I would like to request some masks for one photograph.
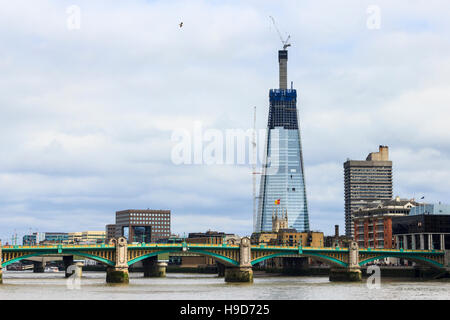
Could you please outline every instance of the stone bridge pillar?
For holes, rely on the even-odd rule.
[[[0,240],[0,284],[4,283],[3,282],[2,277],[2,261],[3,263],[2,258],[2,245]]]
[[[329,281],[342,281],[353,282],[362,280],[362,275],[359,264],[359,250],[357,242],[352,241],[350,245],[349,250],[348,264],[347,268],[333,268],[330,270]]]
[[[69,269],[70,266],[73,265],[73,256],[63,256],[63,260],[65,275],[66,278],[70,277],[72,274]]]
[[[153,256],[142,260],[143,264],[144,273],[144,277],[166,277],[166,273],[167,263],[158,261],[158,256]]]
[[[107,270],[106,283],[129,283],[128,263],[127,242],[126,237],[120,237],[117,239],[114,238],[110,240],[109,244],[115,246],[115,267],[108,267]]]
[[[253,282],[253,274],[251,262],[251,247],[250,238],[244,236],[241,240],[239,251],[240,249],[240,260],[239,267],[227,267],[225,270],[225,282]]]
[[[216,264],[218,273],[218,277],[224,277],[225,275],[225,269],[226,269],[225,265],[217,261],[216,260]]]
[[[45,271],[45,267],[46,263],[44,258],[43,257],[42,261],[34,261],[32,262],[33,266],[33,272],[36,273],[44,273]]]

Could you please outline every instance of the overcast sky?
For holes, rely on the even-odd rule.
[[[394,194],[405,198],[424,197],[429,202],[450,202],[450,38],[450,1],[380,1],[350,0],[292,1],[129,1],[43,1],[1,0],[0,9],[0,238],[9,242],[14,231],[21,237],[27,232],[104,230],[105,224],[114,223],[115,211],[132,208],[171,209],[173,233],[203,232],[209,229],[246,235],[252,232],[252,177],[249,165],[175,165],[171,160],[173,130],[192,130],[197,120],[206,129],[247,129],[253,127],[253,106],[257,106],[257,127],[265,129],[268,113],[268,89],[278,87],[278,68],[277,51],[282,45],[269,17],[274,17],[282,34],[290,33],[292,46],[289,50],[288,78],[297,90],[311,229],[332,234],[336,223],[344,233],[343,162],[347,159],[363,159],[381,144],[389,146],[394,168]],[[372,14],[366,11],[372,4],[381,10],[379,29],[369,28]],[[67,9],[73,4],[80,9],[80,29],[73,28],[72,11]]]

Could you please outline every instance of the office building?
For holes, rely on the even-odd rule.
[[[68,243],[71,244],[78,244],[82,242],[82,232],[69,232],[68,235]]]
[[[123,236],[126,238],[129,243],[136,242],[156,242],[170,237],[171,218],[171,214],[170,210],[152,210],[148,209],[144,210],[128,209],[130,210],[117,211],[116,214],[115,233],[116,237]]]
[[[44,235],[44,239],[38,242],[41,244],[50,244],[63,243],[67,243],[68,239],[68,233],[60,232],[46,232],[42,234]]]
[[[278,54],[279,66],[279,89],[270,89],[269,94],[270,102],[267,131],[260,188],[258,209],[254,232],[266,232],[272,230],[272,216],[275,211],[287,212],[289,223],[289,228],[293,228],[300,232],[309,232],[309,220],[305,184],[304,169],[297,106],[297,93],[295,89],[287,89],[287,70],[288,50],[280,50]]]
[[[432,214],[438,214],[449,215],[450,213],[450,205],[446,204],[439,203],[437,204],[432,204],[422,203],[416,207],[412,208],[409,214],[410,215]]]
[[[352,217],[352,212],[360,208],[368,207],[372,201],[387,200],[392,199],[393,194],[392,171],[392,163],[389,159],[388,146],[379,146],[379,152],[374,152],[369,154],[365,161],[353,160],[347,160],[344,164],[344,178],[345,200],[345,228],[346,236],[354,238],[354,225]]]
[[[22,239],[22,244],[25,246],[30,246],[35,245],[37,244],[36,239],[36,234],[31,234],[33,235],[24,235]]]
[[[450,214],[414,214],[393,219],[392,229],[397,249],[430,250],[450,250]]]
[[[114,224],[109,224],[105,226],[106,237],[105,242],[108,243],[112,238],[116,238],[116,225]]]
[[[81,243],[105,243],[106,233],[105,231],[83,231],[81,234]]]

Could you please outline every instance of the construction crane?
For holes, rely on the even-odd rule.
[[[269,16],[269,17],[272,21],[275,28],[278,34],[283,45],[283,50],[286,50],[287,47],[291,46],[290,42],[289,44],[290,36],[289,34],[285,40],[284,40],[282,35],[277,26],[275,20],[272,16]]]
[[[253,229],[254,233],[256,231],[257,213],[257,198],[258,198],[256,194],[256,175],[261,174],[261,172],[257,172],[256,170],[257,154],[256,131],[256,107],[255,105],[254,110],[253,128],[252,139],[252,148],[253,156],[252,171],[253,193]]]
[[[11,239],[13,245],[17,245],[17,233],[15,229],[14,232],[14,233]]]

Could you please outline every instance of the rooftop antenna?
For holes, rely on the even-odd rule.
[[[290,37],[290,35],[289,34],[285,40],[283,40],[283,37],[276,24],[275,19],[271,16],[268,17],[272,20],[272,21],[275,28],[279,36],[283,46],[283,50],[286,50],[286,48],[292,45],[289,43]]]

